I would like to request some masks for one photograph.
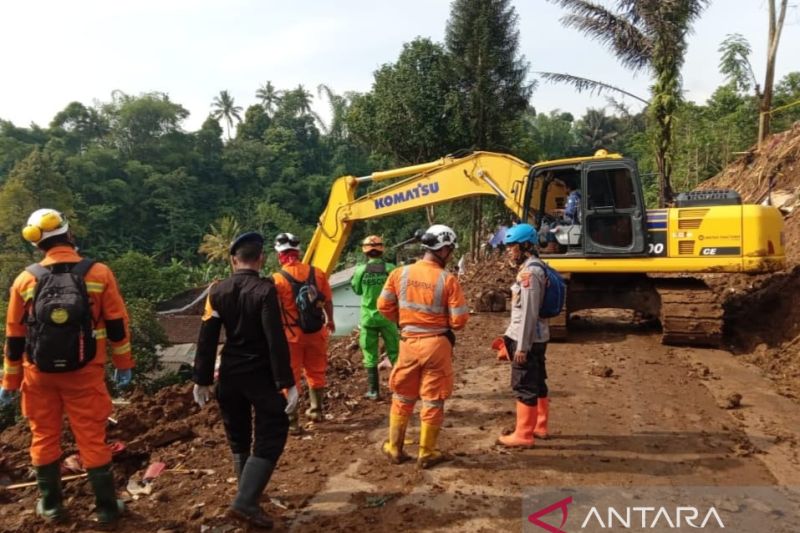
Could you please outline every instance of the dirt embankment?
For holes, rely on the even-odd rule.
[[[754,147],[718,175],[702,184],[701,189],[736,189],[745,203],[764,203],[770,196],[773,204],[784,212],[784,240],[787,262],[787,271],[772,275],[709,275],[708,281],[721,297],[726,311],[726,335],[732,349],[760,367],[769,376],[777,382],[785,394],[800,398],[800,307],[794,304],[800,293],[800,181],[800,123],[796,123],[791,129],[769,137],[760,150]]]

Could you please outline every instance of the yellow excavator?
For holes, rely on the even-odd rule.
[[[723,310],[715,295],[698,273],[763,273],[782,269],[785,264],[782,214],[774,206],[744,205],[735,191],[703,191],[679,194],[672,209],[646,209],[636,161],[601,149],[592,156],[541,162],[531,165],[511,155],[487,152],[470,152],[448,156],[432,162],[374,173],[365,177],[343,176],[334,181],[328,203],[303,259],[330,274],[337,263],[355,222],[386,216],[445,202],[483,195],[500,198],[518,220],[532,222],[540,231],[542,258],[569,279],[564,313],[550,322],[554,337],[566,337],[569,313],[587,309],[609,308],[628,309],[660,319],[665,344],[717,346],[723,341]],[[400,178],[386,187],[357,196],[358,185]],[[577,214],[565,220],[564,211],[570,191],[578,191]]]

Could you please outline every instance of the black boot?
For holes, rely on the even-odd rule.
[[[97,522],[102,525],[111,527],[115,526],[125,508],[124,503],[120,500],[116,499],[116,493],[113,475],[110,470],[110,464],[95,468],[91,468],[87,470],[89,480],[95,495]]]
[[[274,469],[274,464],[267,459],[251,456],[247,460],[242,471],[237,495],[229,511],[232,516],[245,521],[254,526],[269,529],[273,528],[273,521],[261,508],[259,504],[262,495],[269,481]]]
[[[371,400],[379,400],[379,372],[377,367],[366,368],[367,373],[368,391],[365,395],[365,398]]]
[[[65,515],[62,503],[62,490],[61,485],[60,462],[56,462],[46,465],[35,467],[36,473],[36,481],[41,497],[37,502],[36,507],[36,514],[48,521],[59,521],[63,519]]]
[[[243,453],[241,454],[233,453],[233,460],[234,472],[236,476],[238,482],[241,478],[242,470],[250,454]]]

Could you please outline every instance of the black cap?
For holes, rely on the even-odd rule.
[[[241,234],[234,239],[231,243],[229,249],[230,255],[234,255],[239,246],[245,243],[250,242],[254,242],[258,244],[263,247],[264,241],[264,237],[260,233],[251,231]]]

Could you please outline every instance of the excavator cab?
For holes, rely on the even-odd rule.
[[[559,254],[572,257],[610,257],[647,256],[646,208],[635,161],[614,155],[597,157],[556,161],[534,166],[530,171],[524,210],[539,231],[544,254]]]

